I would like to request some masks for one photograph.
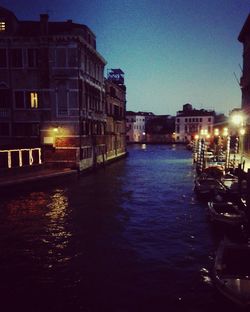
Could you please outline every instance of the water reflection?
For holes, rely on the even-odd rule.
[[[218,236],[211,228],[206,217],[205,206],[197,202],[193,194],[193,172],[191,154],[177,145],[172,150],[172,146],[147,146],[145,150],[140,146],[130,146],[130,157],[62,187],[41,187],[40,191],[17,195],[13,198],[3,198],[0,204],[0,270],[1,274],[0,291],[6,303],[17,302],[22,309],[27,312],[89,311],[94,312],[182,311],[187,312],[199,311],[206,312],[224,304],[214,298],[211,285],[211,270]],[[14,308],[7,311],[18,311]]]

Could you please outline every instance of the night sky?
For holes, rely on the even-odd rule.
[[[39,13],[48,13],[52,21],[60,21],[71,19],[75,22],[88,25],[97,36],[97,49],[108,62],[106,68],[121,68],[125,73],[125,80],[127,87],[127,110],[142,111],[151,111],[157,114],[174,114],[181,109],[183,104],[189,102],[196,108],[207,108],[228,114],[231,109],[241,105],[241,91],[234,74],[240,79],[241,74],[242,54],[242,44],[238,42],[237,37],[250,11],[250,0],[117,0],[38,0],[34,1],[10,0],[2,0],[0,5],[13,11],[19,20],[39,20]]]

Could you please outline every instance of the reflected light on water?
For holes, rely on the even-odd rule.
[[[24,198],[21,198],[13,199],[8,202],[6,206],[6,210],[8,218],[11,219],[19,217],[36,216],[40,216],[44,214],[44,208],[48,203],[49,198],[48,197],[44,192],[33,192]]]
[[[56,190],[54,194],[50,196],[50,203],[48,204],[49,212],[46,213],[46,216],[50,218],[52,220],[56,221],[56,220],[65,218],[67,207],[68,209],[68,198],[63,190]]]

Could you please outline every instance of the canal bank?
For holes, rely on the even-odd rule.
[[[12,187],[27,186],[28,188],[32,185],[34,186],[39,183],[54,182],[59,182],[66,179],[76,179],[80,175],[92,172],[99,169],[109,165],[119,160],[128,156],[128,152],[123,154],[111,157],[103,163],[97,163],[95,167],[90,167],[84,170],[80,171],[75,169],[67,168],[63,168],[54,164],[36,165],[24,167],[5,169],[0,170],[0,192],[4,192],[7,188]]]

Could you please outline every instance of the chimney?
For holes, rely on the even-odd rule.
[[[49,15],[47,14],[40,14],[40,30],[42,35],[47,35],[48,33],[48,25]]]

